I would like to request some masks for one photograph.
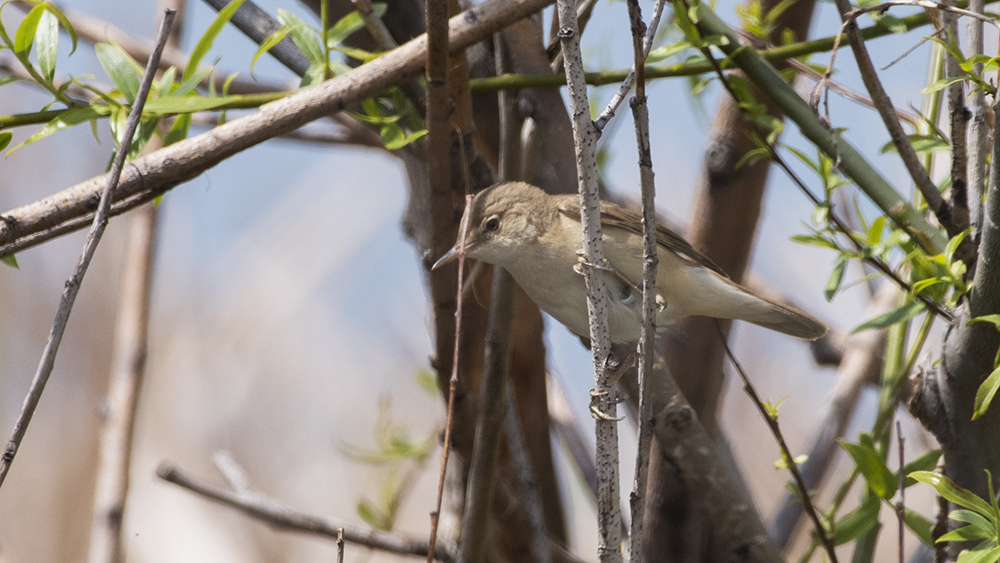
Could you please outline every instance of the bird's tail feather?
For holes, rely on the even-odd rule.
[[[715,276],[715,279],[724,283],[737,291],[726,291],[724,302],[734,298],[738,303],[729,303],[724,307],[710,307],[720,309],[715,314],[708,312],[708,316],[741,320],[798,338],[809,340],[815,340],[826,334],[828,329],[823,323],[810,315],[793,307],[777,303],[725,278]]]

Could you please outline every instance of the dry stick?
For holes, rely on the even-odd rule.
[[[986,156],[989,152],[988,139],[988,128],[985,116],[986,112],[985,91],[979,88],[970,95],[971,119],[969,134],[969,171],[968,175],[969,181],[967,198],[969,206],[970,224],[974,229],[973,236],[974,241],[978,241],[979,233],[982,224],[984,191],[986,183]],[[983,21],[973,18],[968,23],[968,37],[970,56],[984,53]],[[984,13],[984,0],[971,0],[968,10],[980,14]],[[984,63],[975,63],[972,70],[973,74],[983,75]]]
[[[744,384],[744,390],[751,399],[758,411],[765,420],[780,449],[782,455],[794,480],[802,500],[803,505],[814,525],[817,534],[823,543],[831,562],[837,563],[837,558],[833,541],[827,532],[812,502],[809,490],[799,472],[793,456],[784,439],[777,421],[777,417],[771,414],[760,398],[741,365],[733,354],[726,341],[725,334],[716,319],[716,324],[721,342],[727,356],[739,374]]]
[[[442,451],[442,462],[439,477],[435,508],[430,515],[431,521],[429,548],[427,553],[428,563],[432,562],[435,551],[447,466],[450,450],[450,442],[453,420],[455,396],[458,380],[458,373],[463,295],[463,277],[465,258],[465,251],[464,244],[467,234],[473,196],[466,196],[466,205],[459,231],[459,238],[460,242],[458,257],[458,274],[455,316],[455,341],[447,404],[447,412]]]
[[[344,528],[338,528],[336,541],[337,547],[337,563],[344,563],[345,542],[344,537]]]
[[[260,8],[250,0],[245,0],[230,19],[230,23],[259,45],[264,42],[269,35],[281,28],[281,24],[277,22],[265,11]],[[290,37],[286,36],[280,42],[270,49],[268,53],[298,75],[303,76],[310,65],[309,60],[295,44]],[[229,4],[231,0],[205,0],[203,1],[217,11],[221,10]]]
[[[649,54],[658,25],[666,0],[657,0],[653,10],[653,14],[641,42],[641,63],[634,62],[623,82],[604,110],[594,122],[597,129],[602,132],[607,124],[614,116],[618,108],[636,81],[637,67],[644,76],[645,68],[645,62]],[[636,54],[635,61],[639,61],[640,57]]]
[[[650,391],[654,359],[655,322],[657,289],[656,278],[658,261],[656,235],[656,215],[654,203],[655,190],[649,134],[649,120],[645,86],[645,62],[664,1],[658,0],[649,31],[645,33],[638,0],[627,0],[633,45],[633,64],[636,92],[630,103],[633,114],[639,161],[642,208],[643,253],[642,312],[642,331],[638,345],[638,441],[633,488],[630,498],[631,525],[629,533],[630,540],[628,562],[639,563],[643,555],[642,546],[645,500],[653,426]],[[615,112],[612,108],[609,117]]]
[[[898,489],[900,496],[900,500],[895,506],[898,523],[898,553],[899,563],[904,563],[905,559],[904,541],[905,527],[905,480],[904,469],[905,465],[904,446],[904,439],[902,434],[901,423],[897,419],[896,424],[898,447],[899,464],[898,479]]]
[[[230,156],[320,118],[344,109],[351,104],[377,94],[420,71],[426,54],[426,36],[421,36],[390,52],[349,72],[280,100],[262,106],[260,110],[131,162],[124,172],[111,209],[111,215],[122,213],[156,197],[180,183],[192,179]],[[0,257],[16,251],[83,227],[85,219],[92,213],[107,175],[100,175],[36,202],[0,215]],[[488,0],[452,18],[450,26],[451,49],[457,51],[483,39],[510,22],[526,17],[549,4],[551,0]]]
[[[855,23],[853,9],[848,0],[835,0],[843,21],[840,33],[846,33],[853,52],[863,81],[887,129],[903,163],[918,189],[939,221],[952,237],[966,229],[967,225],[955,221],[959,218],[953,216],[951,205],[944,200],[926,169],[922,165],[895,113],[893,105],[881,84],[860,32]]]
[[[53,369],[56,355],[74,303],[85,275],[108,222],[113,193],[118,184],[132,140],[142,115],[142,110],[174,17],[174,10],[166,10],[156,40],[156,46],[147,65],[135,102],[129,114],[125,129],[110,172],[107,176],[107,183],[101,195],[99,205],[79,261],[72,275],[67,282],[43,354],[9,441],[0,458],[0,487],[5,479]]]
[[[331,523],[323,518],[298,512],[273,499],[252,490],[239,492],[225,489],[188,476],[168,463],[162,463],[155,473],[161,479],[204,497],[235,509],[278,530],[303,533],[338,540],[338,530],[343,530],[343,540],[363,546],[396,554],[424,557],[429,551],[427,542],[399,534],[370,529],[363,529]],[[442,548],[435,551],[435,557],[438,561],[449,562],[454,561],[454,557]]]
[[[89,563],[112,563],[123,560],[122,547],[122,530],[130,483],[131,458],[136,414],[146,368],[153,261],[159,208],[151,202],[135,213],[130,222],[117,324],[115,329],[113,360],[99,439],[98,464],[88,557]],[[166,45],[175,47],[179,42],[183,18],[184,0],[161,0],[160,7],[176,12]],[[147,153],[162,147],[160,139],[154,136],[143,150]]]
[[[591,411],[595,414],[596,454],[598,485],[598,558],[603,563],[616,563],[621,561],[621,516],[618,469],[618,444],[615,390],[610,378],[612,366],[611,349],[607,318],[607,293],[603,278],[593,267],[583,268],[587,289],[590,335],[593,357],[595,387],[592,392]],[[575,6],[571,0],[557,0],[559,32],[569,93],[580,195],[584,258],[589,264],[600,265],[604,263],[600,217],[596,157],[597,131],[590,117]]]

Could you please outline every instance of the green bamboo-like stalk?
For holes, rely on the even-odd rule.
[[[931,226],[920,212],[914,209],[848,141],[825,126],[813,110],[771,64],[766,61],[752,48],[742,46],[733,31],[705,4],[699,4],[691,10],[699,28],[708,35],[719,35],[726,39],[719,47],[740,70],[792,121],[798,126],[803,135],[824,152],[839,162],[839,169],[855,182],[876,204],[880,209],[898,225],[907,231],[924,250],[931,254],[939,254],[947,243],[947,238],[941,230]]]

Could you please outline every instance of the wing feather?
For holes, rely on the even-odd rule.
[[[689,243],[679,235],[666,227],[657,225],[657,243],[672,251],[679,256],[693,263],[709,269],[726,278],[728,277],[719,266],[706,256],[699,252]],[[641,216],[610,202],[600,201],[600,207],[602,224],[622,229],[642,236]],[[559,212],[579,222],[581,216],[579,200],[577,196],[567,195],[558,197],[557,207]]]

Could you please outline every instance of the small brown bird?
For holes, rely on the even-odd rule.
[[[579,336],[589,336],[586,284],[581,269],[582,228],[578,195],[549,195],[528,183],[514,182],[492,186],[474,197],[465,246],[466,256],[505,268],[538,306]],[[825,334],[827,329],[820,321],[799,310],[773,302],[732,281],[709,259],[672,231],[658,226],[657,304],[656,324],[659,329],[687,315],[742,320],[799,338],[813,340]],[[616,344],[639,340],[641,325],[642,237],[640,216],[603,200],[600,204],[604,254],[607,264],[596,269],[604,278],[608,291],[610,337]],[[435,264],[434,268],[455,260],[460,242]]]

